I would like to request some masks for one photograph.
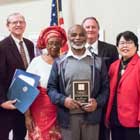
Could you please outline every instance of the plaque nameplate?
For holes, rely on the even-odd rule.
[[[81,103],[81,105],[87,104],[89,100],[90,96],[90,81],[86,80],[79,80],[77,81],[73,81],[72,84],[73,89],[72,87],[73,90],[72,95],[73,99]]]

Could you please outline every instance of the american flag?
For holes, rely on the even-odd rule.
[[[50,25],[51,26],[57,25],[63,27],[64,23],[63,17],[62,14],[62,1],[60,0],[52,0],[51,16],[51,20]],[[66,43],[65,46],[61,47],[61,51],[60,49],[61,53],[62,55],[63,53],[68,51],[68,46]]]
[[[52,0],[52,4],[51,15],[51,20],[50,25],[53,26],[54,25],[63,26],[64,22],[62,14],[62,1],[60,0]]]

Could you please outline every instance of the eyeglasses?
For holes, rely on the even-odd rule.
[[[118,43],[119,46],[130,45],[134,43],[134,42],[130,40],[131,41],[122,41]]]
[[[16,21],[10,22],[9,20],[9,23],[14,25],[21,24],[21,25],[25,24],[25,21]]]

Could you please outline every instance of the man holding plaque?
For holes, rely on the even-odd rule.
[[[58,59],[54,62],[48,83],[48,94],[50,97],[52,102],[58,106],[58,122],[60,126],[62,134],[62,140],[98,140],[99,135],[99,125],[101,118],[102,109],[106,102],[108,97],[109,89],[107,70],[105,65],[101,58],[90,55],[92,54],[85,48],[86,38],[87,40],[86,32],[81,25],[75,25],[70,28],[68,32],[68,36],[70,48],[67,54],[64,55]]]

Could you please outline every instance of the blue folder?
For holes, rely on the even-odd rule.
[[[13,77],[12,81],[13,81],[18,77],[31,85],[35,87],[37,87],[39,83],[40,78],[41,77],[35,74],[30,73],[20,69],[16,69],[16,70]]]
[[[15,107],[22,113],[25,113],[27,110],[31,105],[36,98],[39,93],[39,91],[36,87],[32,86],[23,80],[18,77],[17,78],[13,80],[12,84],[10,86],[8,91],[7,96],[9,100],[14,100],[16,99]]]

